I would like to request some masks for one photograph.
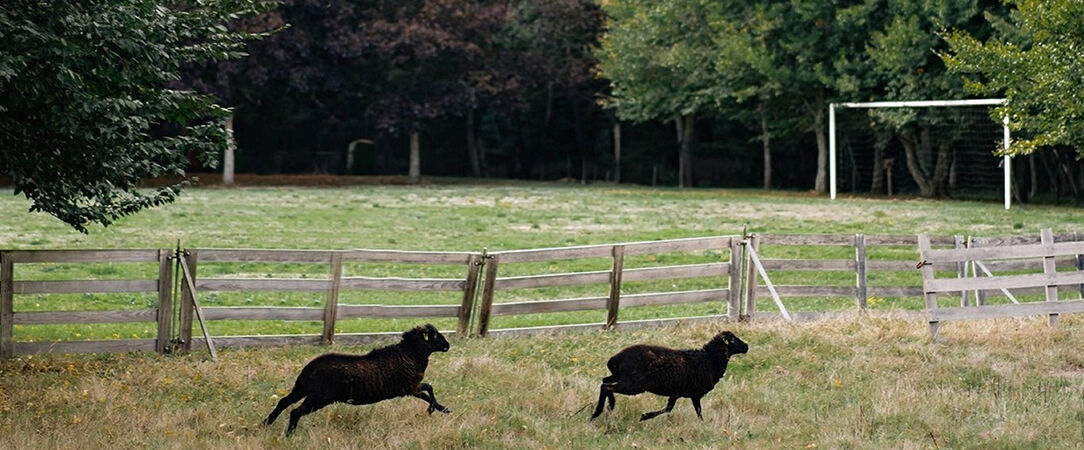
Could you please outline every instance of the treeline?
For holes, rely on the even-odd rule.
[[[998,0],[903,1],[863,0],[676,1],[634,0],[483,0],[329,1],[286,0],[274,10],[232,24],[237,30],[272,33],[248,46],[246,58],[190,67],[179,84],[215,95],[233,109],[238,171],[261,173],[411,174],[542,179],[600,180],[686,186],[750,186],[826,190],[828,104],[841,101],[956,99],[1003,94],[978,67],[960,64],[951,72],[943,59],[961,50],[944,39],[951,31],[980,42],[995,38],[1026,46],[1031,43],[1012,7]],[[947,170],[954,156],[929,133],[929,124],[906,113],[887,113],[870,121],[894,132],[909,161],[907,169],[924,196],[944,196]],[[1049,188],[1056,192],[1082,191],[1074,182],[1080,164],[1059,156],[1066,169],[1066,180]],[[1022,180],[1035,179],[1035,161],[1021,165]]]

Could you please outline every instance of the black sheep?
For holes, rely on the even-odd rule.
[[[369,404],[392,398],[411,395],[429,403],[428,412],[439,411],[446,414],[451,411],[437,402],[431,385],[422,382],[430,354],[437,351],[446,352],[451,346],[440,332],[429,323],[404,332],[400,343],[373,350],[364,355],[326,354],[315,358],[302,369],[290,393],[281,399],[265,421],[266,426],[272,424],[286,407],[304,398],[304,403],[290,412],[290,420],[285,434],[291,435],[301,417],[336,402],[343,402],[356,405]]]
[[[729,331],[722,331],[700,349],[678,350],[658,346],[644,345],[635,345],[625,348],[609,359],[607,366],[612,374],[602,379],[598,403],[591,419],[597,418],[602,412],[604,403],[608,398],[610,411],[615,407],[615,393],[635,396],[645,391],[670,398],[665,409],[643,413],[640,420],[647,420],[672,410],[677,400],[683,397],[690,398],[697,415],[702,421],[700,399],[712,389],[725,372],[730,356],[748,352],[748,345]]]

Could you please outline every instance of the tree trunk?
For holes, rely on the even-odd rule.
[[[472,176],[477,177],[481,177],[482,175],[480,154],[475,131],[475,110],[471,107],[466,116],[466,127],[467,147]]]
[[[676,120],[680,134],[679,169],[679,187],[692,187],[693,182],[692,169],[692,152],[693,140],[695,133],[695,116],[690,114],[681,117]]]
[[[676,139],[678,144],[679,150],[678,177],[679,187],[684,187],[685,176],[684,171],[685,167],[684,162],[684,149],[683,140],[684,136],[683,129],[683,122],[682,117],[675,117],[674,121],[676,132]]]
[[[827,183],[828,147],[825,126],[825,95],[822,89],[814,98],[812,103],[806,102],[807,111],[811,114],[813,121],[812,127],[815,135],[818,152],[817,157],[817,167],[814,188],[815,192],[823,194],[827,191]]]
[[[234,117],[232,111],[226,122],[226,135],[227,143],[223,159],[223,174],[222,181],[225,186],[232,186],[234,183],[234,169],[235,171],[234,151],[236,147],[236,143],[234,139],[233,125]]]
[[[912,133],[905,132],[899,137],[904,147],[908,170],[914,180],[919,187],[921,197],[939,197],[944,195],[946,186],[953,157],[952,149],[948,143],[938,144],[936,159],[932,171],[918,153],[919,148],[932,151],[928,129],[924,128],[921,132],[919,138],[915,139]]]
[[[1039,154],[1040,160],[1047,175],[1049,182],[1051,193],[1054,195],[1055,201],[1060,201],[1061,193],[1057,172],[1053,169],[1048,161],[1049,153],[1043,152]]]
[[[770,136],[767,119],[767,111],[763,101],[758,104],[758,110],[760,117],[760,121],[762,136],[762,148],[764,168],[763,177],[763,189],[767,190],[771,188],[772,175],[771,154]]]
[[[573,115],[573,129],[575,148],[578,154],[581,163],[580,180],[580,184],[586,184],[587,170],[587,154],[588,148],[585,136],[583,114],[580,103],[573,97],[570,98]]]
[[[613,125],[613,133],[614,155],[615,162],[614,165],[614,184],[620,184],[621,178],[621,127],[619,122],[615,121]]]
[[[920,195],[924,196],[928,196],[932,189],[929,185],[926,175],[921,172],[921,167],[917,162],[917,157],[914,142],[904,140],[903,144],[905,152],[908,171],[918,186],[920,191]]]
[[[526,148],[526,144],[524,136],[524,128],[522,124],[522,120],[518,112],[513,115],[514,125],[516,129],[516,134],[517,144],[514,152],[512,173],[514,174],[514,178],[526,178],[527,174],[524,173],[523,166],[522,155]]]
[[[1070,164],[1066,159],[1061,157],[1061,153],[1059,153],[1057,148],[1050,149],[1053,153],[1058,166],[1066,177],[1066,182],[1065,183],[1073,196],[1079,196],[1079,190],[1075,181]]]
[[[410,183],[415,184],[420,183],[420,155],[419,136],[418,132],[412,132],[410,137],[409,173],[408,174]]]
[[[827,166],[828,152],[826,140],[826,134],[823,129],[823,118],[815,118],[814,130],[817,143],[818,152],[817,157],[817,168],[814,189],[817,193],[824,194],[827,190]]]
[[[1038,193],[1038,174],[1036,165],[1035,160],[1037,156],[1033,153],[1028,155],[1028,161],[1030,176],[1030,185],[1028,195],[1029,200],[1034,198]]]
[[[884,174],[886,170],[884,159],[884,149],[879,146],[875,145],[874,150],[871,178],[870,193],[877,194],[881,193],[884,188]],[[890,191],[887,195],[891,195]]]

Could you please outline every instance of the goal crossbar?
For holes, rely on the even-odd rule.
[[[1005,104],[1007,100],[1003,98],[996,98],[992,99],[938,100],[904,101],[858,102],[829,103],[829,177],[830,199],[834,200],[837,196],[836,139],[836,123],[835,112],[837,108],[888,108],[921,107],[981,106],[991,106]],[[1004,208],[1010,210],[1011,202],[1011,158],[1006,154],[1003,159]],[[1008,150],[1010,141],[1009,119],[1007,115],[1002,119],[1003,127],[1003,147]]]

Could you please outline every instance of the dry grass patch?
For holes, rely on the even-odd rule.
[[[1041,318],[945,324],[945,342],[931,344],[923,322],[900,317],[864,318],[858,316],[817,323],[704,324],[629,332],[594,332],[532,337],[453,340],[451,352],[434,355],[426,378],[453,414],[426,416],[424,402],[407,397],[368,406],[335,405],[303,418],[294,437],[284,438],[285,422],[266,428],[259,423],[289,389],[300,367],[327,348],[305,347],[222,351],[220,363],[206,362],[204,354],[165,358],[153,355],[43,356],[0,362],[0,448],[152,447],[297,448],[328,446],[335,448],[560,447],[804,447],[811,444],[821,447],[1073,447],[1084,440],[1084,320],[1066,315],[1059,329],[1050,329]],[[607,358],[623,346],[644,341],[676,347],[698,346],[723,327],[732,330],[750,344],[750,353],[733,358],[726,377],[704,400],[704,422],[698,421],[687,400],[681,400],[673,413],[641,424],[639,413],[661,407],[666,400],[655,396],[619,397],[617,409],[592,422],[587,420]],[[338,347],[336,351],[365,352],[370,347]]]

